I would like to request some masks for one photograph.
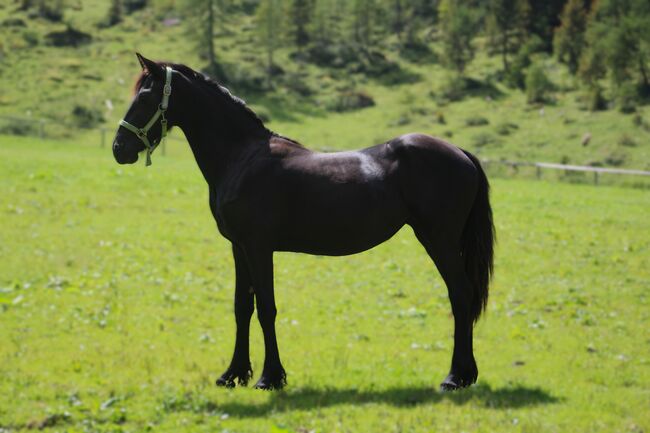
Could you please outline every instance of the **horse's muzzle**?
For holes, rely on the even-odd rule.
[[[113,154],[116,161],[120,164],[132,164],[138,161],[138,153],[128,150],[125,145],[121,144],[116,140],[113,144],[112,149],[113,147]]]

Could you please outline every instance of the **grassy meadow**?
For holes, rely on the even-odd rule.
[[[377,249],[343,259],[276,253],[275,263],[279,345],[289,384],[285,391],[271,393],[242,388],[231,390],[215,388],[214,381],[228,365],[234,342],[233,292],[234,272],[228,243],[219,236],[207,206],[207,189],[186,147],[172,143],[167,157],[155,156],[153,167],[115,165],[109,149],[66,141],[46,141],[0,135],[0,433],[41,429],[54,432],[461,432],[642,432],[650,430],[650,315],[648,295],[650,276],[650,194],[641,189],[583,185],[520,179],[493,179],[493,203],[498,234],[496,273],[487,313],[476,328],[475,350],[480,371],[478,384],[460,392],[442,395],[436,388],[447,372],[451,356],[453,324],[445,286],[408,227]],[[262,334],[254,317],[251,346],[256,379],[263,359]]]

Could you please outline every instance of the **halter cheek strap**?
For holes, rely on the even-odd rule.
[[[147,154],[146,157],[146,166],[150,166],[152,164],[151,159],[151,155],[162,139],[166,138],[167,132],[167,120],[165,116],[167,110],[172,89],[171,85],[172,75],[172,68],[168,66],[165,68],[166,72],[165,84],[163,90],[162,100],[156,112],[149,121],[142,129],[135,126],[123,119],[119,121],[119,125],[132,132],[142,141],[145,146]],[[161,129],[162,132],[160,140],[151,143],[148,137],[148,132],[155,124],[160,117]]]

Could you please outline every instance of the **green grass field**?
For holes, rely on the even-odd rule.
[[[646,190],[493,178],[493,203],[498,234],[496,273],[487,314],[477,325],[475,345],[480,372],[478,385],[458,393],[440,394],[436,387],[448,370],[452,346],[452,321],[445,286],[408,228],[373,251],[345,258],[329,258],[277,253],[275,265],[279,344],[289,383],[285,391],[273,393],[244,389],[216,389],[214,381],[228,364],[234,341],[232,302],[234,274],[228,243],[219,236],[207,206],[207,188],[187,150],[176,145],[167,157],[155,156],[153,167],[115,165],[109,150],[71,143],[0,137],[0,433],[42,428],[54,432],[463,432],[642,432],[650,430],[650,311],[647,306],[650,275],[650,196]],[[261,332],[255,318],[251,343],[253,367],[257,378],[263,357]]]

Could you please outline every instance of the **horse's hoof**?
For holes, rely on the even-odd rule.
[[[270,374],[268,375],[263,373],[261,377],[253,388],[257,389],[266,390],[270,391],[277,390],[281,390],[286,384],[286,373],[282,370],[281,372],[274,374]]]
[[[230,368],[216,381],[216,385],[220,387],[234,388],[237,384],[241,386],[247,386],[248,382],[252,376],[252,370],[248,368],[242,371],[237,371],[231,368]]]
[[[472,378],[468,379],[452,373],[450,373],[440,385],[440,392],[449,392],[454,391],[471,386],[472,384],[476,382],[476,378]]]

